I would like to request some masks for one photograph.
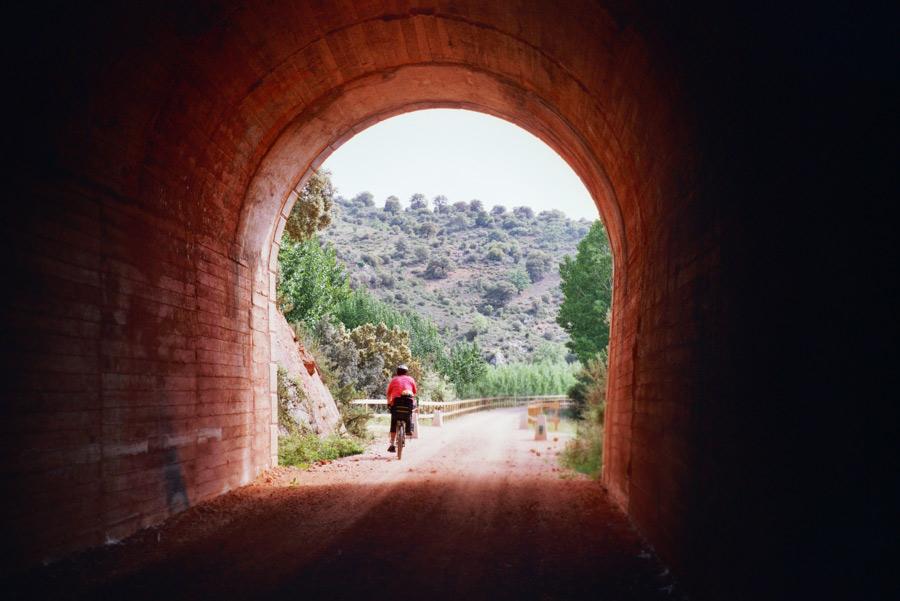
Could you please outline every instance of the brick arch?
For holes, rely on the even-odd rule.
[[[339,97],[313,115],[303,114],[287,127],[263,160],[248,189],[238,233],[241,252],[254,274],[255,298],[267,298],[270,304],[268,314],[258,313],[261,318],[252,328],[264,332],[268,326],[266,316],[275,310],[273,294],[279,240],[296,195],[311,170],[322,164],[333,151],[354,135],[382,120],[407,112],[431,108],[456,108],[482,112],[526,127],[574,165],[586,186],[597,201],[598,209],[611,234],[612,247],[616,261],[624,260],[626,245],[621,211],[612,186],[601,164],[574,127],[542,103],[540,99],[488,74],[457,66],[430,65],[400,68],[389,80],[376,76],[374,82]],[[627,270],[616,270],[615,292],[618,303],[627,293]],[[512,96],[529,100],[511,105],[505,99]],[[616,338],[611,351],[614,356],[622,351],[615,345],[622,338]],[[323,140],[317,145],[308,144],[309,139]],[[614,327],[621,327],[614,317]],[[272,461],[276,461],[273,448]]]
[[[708,349],[722,304],[718,298],[719,221],[696,197],[699,182],[694,124],[670,58],[648,42],[638,28],[591,1],[567,3],[565,12],[538,0],[517,2],[439,2],[424,10],[415,2],[322,4],[276,1],[249,11],[227,2],[216,8],[142,14],[106,13],[96,20],[81,14],[82,49],[62,61],[45,57],[45,90],[34,96],[58,98],[28,138],[41,177],[23,182],[22,227],[9,233],[18,257],[17,288],[11,304],[21,356],[9,413],[38,411],[46,421],[14,420],[13,444],[38,450],[11,462],[23,483],[7,501],[20,522],[14,540],[24,561],[34,561],[125,536],[182,508],[240,485],[274,462],[273,370],[269,359],[268,314],[273,308],[273,248],[302,177],[353,133],[392,115],[424,107],[459,107],[491,113],[533,132],[566,159],[590,190],[610,233],[616,268],[604,479],[611,493],[660,548],[674,558],[695,543],[689,525],[702,509],[689,485],[712,470],[695,462],[702,449],[695,417],[697,389],[707,385]],[[49,234],[59,247],[42,243]]]

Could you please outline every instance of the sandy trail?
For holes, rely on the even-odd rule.
[[[567,438],[551,432],[547,442],[534,442],[532,432],[517,429],[521,409],[505,409],[471,415],[446,423],[443,428],[423,427],[421,439],[411,441],[401,462],[385,452],[386,444],[380,441],[364,454],[304,471],[279,467],[260,481],[179,514],[157,528],[143,531],[121,544],[98,549],[31,574],[6,589],[21,597],[97,599],[338,599],[385,598],[401,584],[412,595],[435,599],[666,599],[677,598],[666,571],[645,549],[621,513],[612,507],[600,485],[558,467],[558,453]]]

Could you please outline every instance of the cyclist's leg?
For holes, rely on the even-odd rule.
[[[390,440],[388,452],[393,452],[395,443],[396,432],[398,419],[396,413],[393,408],[389,408],[390,412],[390,430],[389,434]]]

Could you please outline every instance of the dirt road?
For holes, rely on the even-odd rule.
[[[534,442],[532,432],[517,429],[520,408],[474,414],[446,423],[443,428],[422,427],[422,438],[410,442],[402,462],[387,454],[381,441],[366,453],[304,471],[278,468],[256,483],[197,506],[118,545],[111,545],[34,573],[15,587],[21,596],[91,599],[381,599],[400,595],[432,601],[442,599],[677,599],[668,572],[647,552],[620,512],[614,509],[597,483],[558,468],[557,459],[566,437],[550,433],[548,442]]]

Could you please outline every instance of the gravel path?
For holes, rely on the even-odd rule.
[[[20,597],[99,599],[380,599],[396,595],[400,586],[408,595],[431,601],[442,599],[679,599],[666,569],[647,551],[622,514],[612,506],[599,484],[558,467],[558,457],[567,437],[551,432],[547,442],[534,442],[532,432],[517,429],[521,409],[506,409],[469,415],[446,423],[443,428],[422,427],[422,438],[410,441],[402,461],[385,452],[386,443],[380,441],[364,454],[301,471],[288,468],[273,469],[255,483],[179,514],[159,527],[141,532],[121,544],[104,547],[36,572],[5,589]]]

